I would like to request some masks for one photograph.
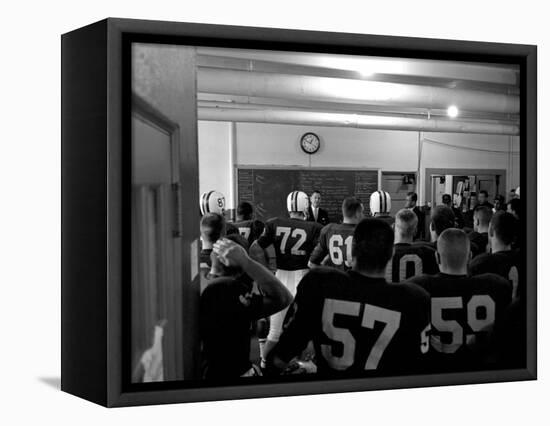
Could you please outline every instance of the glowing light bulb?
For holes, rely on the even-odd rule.
[[[452,118],[453,118],[457,117],[459,112],[457,107],[453,105],[452,105],[448,107],[447,112],[448,116]]]

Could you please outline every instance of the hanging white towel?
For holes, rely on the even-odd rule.
[[[141,357],[141,363],[144,369],[143,382],[164,381],[163,370],[162,338],[163,336],[163,327],[156,325],[154,331],[154,338],[152,347],[146,350]]]

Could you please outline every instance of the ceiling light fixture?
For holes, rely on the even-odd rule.
[[[452,118],[456,118],[457,117],[459,112],[457,107],[453,105],[452,105],[448,107],[447,111],[447,115]]]

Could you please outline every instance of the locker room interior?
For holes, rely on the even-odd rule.
[[[238,170],[247,168],[323,170],[371,170],[377,173],[377,186],[392,196],[392,216],[404,205],[407,192],[417,192],[419,205],[429,207],[441,204],[441,195],[459,193],[460,185],[470,185],[471,191],[487,190],[491,201],[498,194],[508,199],[510,189],[519,187],[519,70],[516,66],[393,58],[359,57],[313,53],[260,51],[235,49],[139,44],[132,49],[132,364],[134,370],[146,369],[152,380],[183,380],[199,378],[198,311],[199,197],[204,191],[217,190],[225,195],[229,220],[239,200]],[[300,148],[300,138],[311,131],[320,137],[320,149],[309,155]]]

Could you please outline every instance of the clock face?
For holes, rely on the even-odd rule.
[[[316,134],[312,133],[307,133],[302,136],[301,141],[301,147],[303,151],[309,154],[312,154],[318,151],[320,147],[320,140],[318,136]]]

